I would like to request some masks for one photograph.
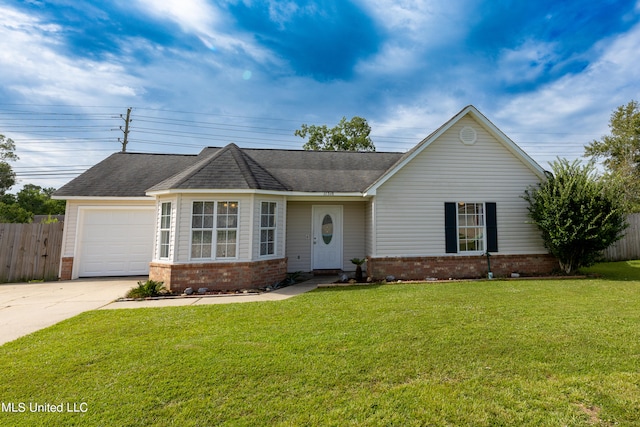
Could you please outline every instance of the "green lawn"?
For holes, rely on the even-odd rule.
[[[4,411],[0,413],[0,425],[208,426],[213,425],[275,425],[392,426],[430,425],[517,426],[638,425],[640,418],[640,262],[599,265],[589,270],[608,277],[580,280],[532,280],[429,283],[322,289],[283,302],[274,302],[153,309],[93,311],[2,346],[0,353],[0,398]],[[47,403],[87,412],[31,412],[29,405]],[[25,412],[8,412],[11,405],[25,404]]]

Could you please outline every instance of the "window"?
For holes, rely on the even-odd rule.
[[[455,203],[447,202],[445,205],[445,244],[447,253],[467,253],[490,252],[497,252],[498,248],[496,203],[491,202],[481,203],[475,203],[461,202]]]
[[[476,252],[480,251],[484,252],[485,248],[485,224],[484,203],[467,203],[461,202],[457,204],[458,220],[458,252]]]
[[[214,208],[216,202],[199,202],[193,202],[192,219],[192,231],[191,258],[211,258],[212,252]]]
[[[276,215],[276,208],[277,204],[274,202],[262,202],[261,205],[260,234],[260,255],[263,256],[275,254]]]
[[[215,258],[235,258],[237,254],[238,201],[194,201],[192,209],[192,220],[191,259],[211,259],[214,253],[213,249],[215,246]]]
[[[164,202],[161,204],[160,217],[160,233],[159,256],[161,258],[169,258],[171,226],[171,211],[172,207],[171,202]]]
[[[238,202],[231,201],[217,202],[218,209],[217,214],[217,233],[216,254],[216,258],[232,258],[236,257],[237,239],[238,215]]]

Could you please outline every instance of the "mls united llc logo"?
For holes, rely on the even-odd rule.
[[[0,406],[1,412],[16,413],[26,413],[24,412],[37,413],[86,413],[88,410],[88,404],[85,402],[64,403],[54,404],[50,403],[20,402],[0,402]]]

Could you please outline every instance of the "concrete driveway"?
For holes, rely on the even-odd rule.
[[[146,280],[146,277],[125,277],[121,278],[103,278],[37,283],[26,283],[0,284],[0,345],[84,312],[100,308],[121,297],[130,289],[136,286],[139,280]]]
[[[147,280],[147,277],[102,278],[36,283],[0,284],[0,345],[90,310],[101,309],[118,309],[237,303],[243,302],[276,301],[287,299],[314,289],[322,284],[333,283],[336,278],[319,276],[307,281],[271,292],[255,295],[237,295],[166,299],[114,302],[118,298],[122,297],[141,280]]]

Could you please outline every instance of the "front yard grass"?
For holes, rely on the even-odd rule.
[[[591,269],[608,277],[578,280],[505,280],[369,286],[321,289],[286,301],[190,307],[92,311],[2,346],[0,354],[0,402],[0,425],[120,425],[196,426],[227,425],[417,426],[428,425],[518,426],[638,425],[640,414],[640,263],[603,264]],[[31,412],[28,405],[45,404],[82,407],[86,412]],[[27,410],[10,412],[10,402],[16,410],[22,402]]]

